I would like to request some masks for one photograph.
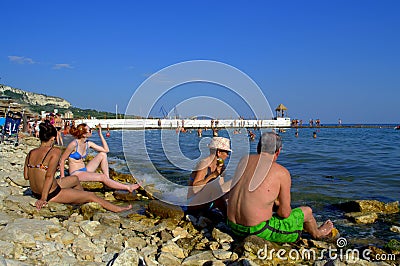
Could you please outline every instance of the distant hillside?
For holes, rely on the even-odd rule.
[[[62,98],[48,95],[29,92],[23,90],[0,84],[0,96],[5,96],[11,99],[7,101],[16,102],[25,108],[29,109],[30,113],[37,115],[41,113],[41,111],[52,112],[57,108],[59,113],[63,114],[67,111],[71,111],[74,115],[74,118],[87,118],[91,117],[104,118],[115,118],[115,113],[106,112],[89,109],[82,109],[72,106],[71,103]],[[124,118],[124,114],[118,114],[120,118]]]
[[[8,96],[14,100],[22,104],[23,103],[29,105],[38,105],[42,106],[47,105],[51,105],[64,108],[68,108],[72,105],[67,101],[59,97],[49,96],[43,94],[39,94],[31,92],[23,91],[23,90],[4,85],[0,85],[0,93],[3,95]]]

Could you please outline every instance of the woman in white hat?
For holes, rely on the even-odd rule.
[[[191,198],[196,194],[209,182],[224,174],[225,166],[224,162],[229,156],[231,152],[230,143],[230,139],[223,137],[213,137],[213,138],[208,146],[210,150],[210,155],[203,159],[197,164],[190,177],[188,185],[192,187],[189,191],[188,197]],[[188,208],[194,210],[204,209],[206,210],[210,208],[213,204],[211,203]],[[219,209],[225,213],[225,208],[220,201],[216,201],[215,203]]]

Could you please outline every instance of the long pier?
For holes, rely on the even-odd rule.
[[[329,124],[316,126],[304,125],[292,126],[290,118],[276,118],[278,119],[255,120],[229,119],[212,120],[206,120],[184,119],[87,119],[75,120],[75,124],[85,123],[94,128],[96,125],[101,124],[104,129],[108,127],[110,129],[135,129],[139,130],[144,129],[174,129],[184,127],[188,129],[201,128],[209,128],[213,127],[218,128],[242,128],[244,127],[253,128],[311,128],[315,129],[326,128],[391,128],[395,129],[396,125],[392,124],[345,124],[339,125]]]
[[[209,128],[213,127],[218,128],[233,128],[246,127],[269,128],[286,128],[291,127],[291,122],[290,118],[282,118],[280,117],[276,119],[254,120],[230,119],[207,120],[187,119],[87,119],[75,120],[75,124],[85,123],[91,127],[94,127],[100,123],[103,128],[116,129],[174,129],[183,127],[188,129],[192,128]]]

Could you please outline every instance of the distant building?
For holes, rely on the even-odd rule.
[[[74,118],[74,114],[70,111],[66,111],[64,114],[64,118],[67,119],[73,119]]]

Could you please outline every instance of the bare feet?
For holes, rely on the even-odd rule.
[[[116,212],[120,212],[124,211],[129,210],[132,208],[132,205],[130,205],[126,206],[122,207],[124,206],[116,206],[115,210],[112,211]]]
[[[317,238],[323,238],[327,236],[331,233],[334,226],[333,227],[333,222],[330,220],[326,220],[318,229],[318,234]]]
[[[138,184],[130,184],[132,185],[128,185],[128,191],[131,193],[135,190],[139,188],[141,186]]]

